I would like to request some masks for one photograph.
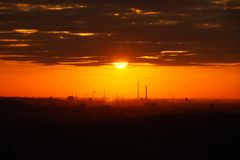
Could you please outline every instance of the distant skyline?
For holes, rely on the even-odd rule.
[[[148,98],[183,98],[187,97],[192,98],[240,98],[240,94],[239,83],[240,79],[239,68],[231,67],[201,67],[197,66],[193,67],[186,66],[182,67],[175,67],[139,66],[135,64],[129,64],[125,69],[117,69],[114,65],[84,67],[68,66],[38,65],[30,63],[24,63],[20,64],[5,62],[3,67],[0,68],[0,77],[1,85],[0,96],[16,96],[39,97],[66,97],[73,94],[82,97],[91,97],[94,90],[96,92],[94,96],[99,97],[103,97],[105,89],[106,93],[106,96],[113,100],[117,91],[118,95],[125,98],[137,98],[137,82],[140,81],[140,96],[144,98],[144,88],[147,83],[148,87]]]
[[[135,87],[138,80],[149,85],[149,96],[157,98],[185,97],[210,98],[240,98],[240,48],[240,0],[148,0],[144,1],[124,0],[49,0],[10,0],[0,2],[0,84],[0,96],[66,96],[74,92],[83,95],[97,89],[97,96],[102,95],[105,88],[113,98],[117,91],[127,97],[136,97],[136,91]]]

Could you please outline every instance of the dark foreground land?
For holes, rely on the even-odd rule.
[[[51,100],[48,105],[40,100],[32,100],[26,104],[25,100],[0,98],[0,159],[18,159],[22,158],[27,159],[78,159],[131,160],[135,159],[139,160],[164,159],[190,159],[194,160],[201,159],[240,159],[240,102],[217,102],[213,104],[194,102],[165,102],[140,106],[116,107],[111,107],[108,105],[102,105],[86,106],[82,104],[71,105],[64,102]]]

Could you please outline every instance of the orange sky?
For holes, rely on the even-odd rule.
[[[104,89],[108,98],[113,99],[117,91],[119,97],[136,98],[137,82],[140,81],[141,97],[144,97],[144,88],[147,83],[149,91],[149,97],[156,98],[240,98],[240,35],[240,25],[238,17],[240,17],[240,3],[236,0],[183,1],[175,0],[171,1],[165,0],[135,2],[131,1],[94,0],[81,2],[73,0],[47,1],[12,0],[0,3],[1,23],[0,38],[0,96],[45,97],[66,97],[73,94],[82,97],[103,97]],[[126,64],[116,67],[112,64],[119,60],[128,61],[129,65],[125,68]]]
[[[89,96],[89,97],[93,96],[93,91],[96,91],[94,97],[102,97],[105,89],[108,97],[112,99],[117,91],[119,96],[127,98],[136,98],[136,91],[137,81],[140,80],[140,86],[141,96],[144,97],[144,88],[147,83],[148,85],[150,98],[182,98],[186,97],[197,98],[240,98],[240,69],[233,66],[216,66],[212,67],[208,66],[202,67],[197,66],[193,67],[162,67],[144,64],[130,64],[126,69],[117,69],[111,64],[104,66],[83,67],[58,65],[56,66],[51,66],[35,64],[28,62],[0,61],[0,65],[5,67],[0,67],[0,96],[47,97],[51,96],[56,97],[65,97],[73,93],[78,95],[80,97]]]

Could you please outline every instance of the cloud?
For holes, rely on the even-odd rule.
[[[0,39],[0,42],[25,42],[30,40],[22,39]]]
[[[144,59],[148,59],[155,60],[160,58],[160,56],[141,56],[137,58]]]
[[[39,31],[36,29],[14,29],[14,31],[18,33],[29,34],[37,33]]]
[[[197,65],[206,66],[240,66],[240,63],[200,63]]]
[[[60,35],[72,35],[86,37],[90,36],[94,36],[98,35],[98,33],[84,32],[81,33],[80,31],[80,33],[68,31],[44,31],[43,33],[53,34]]]
[[[32,45],[26,43],[22,43],[20,44],[4,44],[0,45],[2,47],[28,47]]]
[[[166,51],[161,51],[161,54],[181,54],[186,53],[189,51],[181,50],[164,50]]]
[[[58,11],[72,9],[80,9],[85,8],[88,6],[81,4],[68,3],[66,4],[38,4],[20,3],[2,3],[2,7],[0,7],[0,10],[11,10],[27,12],[32,11],[42,11],[46,10],[49,11]]]
[[[1,27],[0,34],[0,54],[5,56],[0,58],[5,60],[28,61],[35,63],[42,63],[48,65],[62,64],[75,65],[101,65],[110,64],[118,57],[123,57],[133,63],[160,65],[184,65],[217,64],[221,63],[234,64],[240,62],[240,36],[236,36],[240,34],[240,11],[239,13],[240,3],[238,0],[172,0],[142,1],[137,3],[133,0],[124,0],[120,1],[110,0],[101,1],[97,0],[86,1],[68,0],[37,1],[33,0],[10,0],[6,2],[0,2],[0,23]],[[18,55],[24,55],[19,58]]]
[[[144,11],[140,9],[134,8],[132,8],[128,9],[132,12],[124,15],[130,15],[128,14],[132,15],[133,14],[145,16],[148,15],[148,16],[151,15],[152,16],[153,15],[157,15],[161,14],[161,12],[153,11]]]
[[[196,28],[205,29],[217,29],[222,27],[222,25],[221,24],[207,23],[204,23],[196,25]]]

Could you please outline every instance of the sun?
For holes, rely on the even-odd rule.
[[[114,62],[113,64],[115,68],[119,69],[123,69],[127,67],[128,66],[128,62]]]

